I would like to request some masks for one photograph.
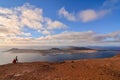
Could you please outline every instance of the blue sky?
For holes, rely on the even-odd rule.
[[[0,0],[0,33],[1,37],[0,37],[2,46],[10,43],[16,45],[25,44],[25,45],[31,43],[31,41],[35,42],[34,44],[37,45],[35,44],[44,45],[39,42],[40,41],[44,41],[42,42],[49,45],[52,44],[52,46],[55,41],[55,45],[59,45],[59,40],[65,45],[64,43],[68,44],[75,45],[76,45],[78,41],[79,45],[89,45],[93,44],[98,45],[103,45],[104,42],[107,45],[118,45],[120,40],[120,23],[119,25],[120,18],[119,13],[120,15],[120,1],[118,0],[74,0],[76,1],[70,0],[35,0],[37,1],[29,0]],[[7,21],[13,22],[12,27],[7,25],[10,25]],[[16,44],[12,41],[13,38],[16,42]],[[73,39],[75,38],[73,36],[79,37],[77,39]],[[87,43],[88,44],[83,44],[83,42]],[[66,43],[66,40],[68,40],[68,43]],[[88,38],[90,36],[93,38]],[[30,41],[29,43],[26,42]],[[30,11],[31,13],[28,12]],[[5,22],[3,21],[6,20]],[[47,41],[52,41],[50,42]]]

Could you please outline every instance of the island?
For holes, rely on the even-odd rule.
[[[65,53],[69,54],[80,53],[91,53],[99,51],[100,50],[94,49],[83,47],[69,47],[67,48],[53,48],[44,50],[32,49],[23,49],[13,48],[6,51],[4,52],[17,53],[34,53],[47,54],[64,54],[62,53],[67,54]]]

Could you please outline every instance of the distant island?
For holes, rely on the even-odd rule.
[[[17,53],[35,53],[46,54],[50,54],[48,53],[53,54],[64,54],[62,53],[66,54],[65,53],[71,54],[78,53],[92,53],[100,51],[119,51],[117,50],[107,50],[99,49],[95,49],[83,47],[70,47],[66,48],[53,48],[45,50],[29,49],[23,49],[13,48],[6,51],[4,52]]]
[[[67,53],[71,53],[69,54],[74,53],[91,53],[99,51],[98,50],[84,47],[70,47],[66,48],[53,48],[45,50],[29,49],[23,49],[13,48],[6,51],[4,52],[17,53],[36,53],[45,54],[49,54],[50,53],[55,54],[60,53],[58,54]]]

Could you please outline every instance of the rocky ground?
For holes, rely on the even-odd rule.
[[[99,59],[92,59],[80,60],[68,61],[55,63],[39,62],[26,63],[10,64],[0,66],[0,80],[120,80],[120,57],[119,55],[111,58]]]

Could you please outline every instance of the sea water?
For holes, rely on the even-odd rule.
[[[83,59],[98,58],[107,58],[112,57],[118,54],[118,52],[116,51],[101,51],[93,53],[81,53],[67,54],[62,53],[62,54],[57,53],[55,54],[46,54],[46,55],[34,53],[11,53],[5,52],[3,51],[11,49],[9,48],[0,48],[0,65],[11,63],[12,63],[13,59],[17,56],[18,56],[18,61],[21,62],[40,62],[38,61],[43,62],[59,62],[67,60],[76,60]]]

